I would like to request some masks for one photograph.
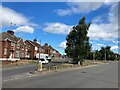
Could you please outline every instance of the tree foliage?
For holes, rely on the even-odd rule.
[[[89,37],[87,36],[89,27],[90,27],[90,23],[87,24],[85,21],[85,17],[84,17],[79,21],[78,25],[73,27],[69,34],[68,34],[66,38],[67,42],[66,44],[67,46],[65,50],[65,52],[69,58],[70,57],[73,58],[73,59],[76,64],[79,60],[80,61],[82,65],[83,59],[87,57],[91,50],[91,45],[89,45]]]
[[[109,46],[105,46],[107,47],[100,47],[102,48],[98,51],[97,49],[95,52],[95,59],[98,60],[106,60],[104,59],[109,60],[116,60],[120,59],[120,55],[115,53],[112,51],[111,52],[111,47]]]

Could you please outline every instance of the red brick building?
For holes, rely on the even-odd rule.
[[[25,55],[25,47],[24,42],[22,38],[19,38],[15,36],[13,31],[9,30],[9,31],[1,33],[0,34],[0,38],[1,36],[0,40],[0,44],[2,47],[0,49],[0,59],[3,60],[19,60],[21,58],[26,58],[24,57]]]
[[[15,52],[16,57],[21,58],[19,59],[23,59],[27,58],[26,55],[26,46],[22,38],[17,38],[16,42],[17,40],[16,49],[16,54]]]
[[[46,43],[43,45],[44,53],[50,55],[50,49],[48,45],[48,43]]]
[[[36,37],[33,41],[29,40],[26,40],[25,43],[28,48],[29,46],[28,51],[29,56],[30,54],[29,58],[31,59],[35,59],[35,55],[38,53],[44,53],[45,52],[42,46],[38,43],[37,44],[37,40]]]
[[[49,44],[49,47],[47,43],[45,43],[45,45],[43,47],[45,51],[45,54],[47,54],[52,57],[52,56],[55,57],[60,57],[62,55],[60,53],[51,46]]]
[[[60,56],[60,53],[51,46],[46,43],[44,43],[46,44],[42,46],[38,43],[36,37],[32,42],[31,40],[27,40],[24,42],[25,41],[21,38],[19,38],[15,36],[13,31],[9,30],[10,31],[0,33],[0,45],[3,47],[0,47],[0,60],[13,60],[28,59],[35,59],[35,55],[38,53],[42,53],[47,54],[52,57],[53,56],[58,56],[56,57]]]

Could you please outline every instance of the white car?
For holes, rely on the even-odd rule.
[[[45,63],[43,64],[50,62],[51,60],[51,58],[47,55],[49,54],[41,54],[37,53],[36,56],[36,58],[42,61],[42,63]]]
[[[41,61],[43,65],[44,64],[48,64],[49,61],[44,59],[45,58],[41,58],[39,62]]]

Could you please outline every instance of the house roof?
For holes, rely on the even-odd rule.
[[[49,45],[49,48],[55,50],[52,46]]]
[[[18,42],[21,38],[20,37],[16,37],[16,41]]]
[[[0,34],[0,41],[4,41],[8,39],[9,40],[15,42],[17,42],[22,38],[14,36],[10,34],[7,32],[3,32],[1,33]]]
[[[29,41],[33,46],[38,47],[42,47],[39,43],[31,41],[32,40],[26,40]]]
[[[12,40],[10,41],[16,42],[16,37],[6,32],[2,32],[1,34],[0,32],[0,41],[5,41],[7,39]]]

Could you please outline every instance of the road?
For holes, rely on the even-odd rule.
[[[71,70],[60,72],[61,71],[46,74],[42,75],[42,74],[36,76],[30,77],[28,77],[20,76],[24,78],[9,80],[3,80],[3,88],[118,88],[118,63],[116,62],[111,62],[109,63],[87,68],[72,70]]]
[[[2,76],[3,80],[10,79],[8,78],[13,77],[17,75],[22,75],[26,73],[28,73],[35,70],[36,68],[37,70],[37,65],[39,64],[36,63],[32,63],[34,64],[30,64],[19,66],[12,67],[10,68],[6,68],[8,69],[4,68],[2,71]],[[64,63],[64,61],[52,61],[47,64],[43,64],[43,68],[46,67],[50,66]]]

